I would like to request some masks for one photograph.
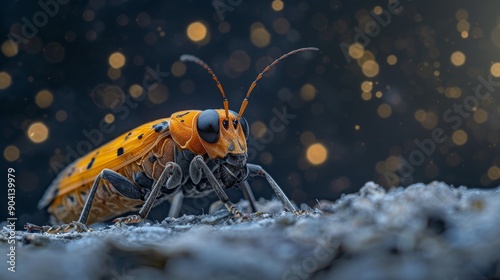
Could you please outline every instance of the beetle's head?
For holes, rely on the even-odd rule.
[[[243,118],[239,118],[235,112],[231,111],[226,119],[225,110],[223,109],[209,109],[204,111],[200,112],[196,120],[196,131],[202,144],[210,158],[214,159],[217,158],[221,159],[225,158],[229,155],[245,155],[245,163],[246,161],[247,145],[246,141],[249,134],[249,129],[247,121]]]
[[[268,70],[285,58],[298,52],[314,50],[318,52],[317,48],[309,47],[311,48],[303,48],[292,51],[275,60],[260,73],[250,86],[237,114],[229,109],[228,101],[222,86],[217,77],[208,65],[200,59],[191,55],[182,55],[180,60],[185,62],[187,61],[195,63],[207,70],[215,82],[223,98],[223,109],[214,110],[212,109],[203,111],[198,114],[196,122],[196,131],[199,137],[201,144],[208,154],[211,159],[226,159],[226,163],[234,162],[246,164],[247,152],[246,141],[249,131],[248,124],[242,116],[248,104],[250,95],[257,83]],[[234,157],[238,158],[238,160],[231,159]],[[244,155],[244,159],[240,158]]]

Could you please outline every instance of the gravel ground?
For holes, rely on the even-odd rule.
[[[87,233],[70,233],[53,235],[21,232],[16,232],[16,273],[8,272],[7,255],[2,253],[4,267],[0,272],[0,279],[116,279],[120,280],[155,279],[289,279],[500,279],[500,189],[484,190],[451,187],[443,183],[417,184],[404,188],[395,188],[387,191],[370,181],[358,193],[346,195],[335,202],[320,201],[317,209],[301,217],[282,212],[277,201],[261,201],[260,210],[266,214],[254,213],[249,221],[233,221],[224,210],[213,214],[166,219],[160,223],[147,223],[137,226],[109,226]],[[8,232],[5,228],[0,231],[0,249],[8,253]]]

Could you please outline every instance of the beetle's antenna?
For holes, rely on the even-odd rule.
[[[222,95],[223,99],[223,104],[225,112],[226,118],[227,120],[228,118],[228,109],[229,111],[228,103],[228,99],[227,99],[224,91],[222,86],[217,77],[208,65],[203,61],[197,57],[192,55],[182,55],[180,58],[181,61],[185,62],[187,61],[195,63],[200,66],[204,68],[206,70],[211,74],[213,79],[216,83],[219,90]]]
[[[237,118],[240,119],[247,106],[249,101],[248,99],[251,93],[255,87],[257,83],[263,76],[263,74],[270,70],[271,68],[282,60],[289,56],[299,52],[306,51],[319,51],[319,49],[314,47],[305,47],[307,48],[302,48],[291,51],[288,53],[283,55],[279,58],[274,61],[263,70],[252,83],[248,90],[245,98],[243,101],[239,111],[238,116]]]

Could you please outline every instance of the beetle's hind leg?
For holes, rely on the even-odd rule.
[[[142,194],[132,182],[120,174],[108,169],[103,169],[95,179],[84,206],[78,221],[74,221],[68,224],[49,226],[39,226],[31,224],[26,224],[25,227],[29,232],[34,230],[49,233],[67,232],[71,230],[75,230],[78,232],[83,232],[92,231],[85,225],[90,214],[91,209],[98,187],[102,184],[101,180],[110,182],[119,193],[124,196],[133,199],[141,199]]]
[[[87,227],[85,224],[76,221],[68,224],[57,225],[51,226],[38,226],[33,224],[27,223],[24,227],[28,232],[37,231],[39,231],[43,233],[48,233],[53,234],[61,232],[67,232],[73,229],[74,229],[78,232],[85,232],[92,231],[92,229]]]
[[[127,224],[132,223],[137,223],[141,221],[147,217],[157,198],[159,194],[162,187],[166,185],[166,189],[172,189],[176,187],[181,184],[182,178],[182,171],[179,165],[173,162],[170,162],[165,165],[165,168],[162,172],[158,180],[154,184],[152,188],[151,192],[147,198],[145,203],[142,207],[138,214],[134,215],[130,215],[125,217],[120,217],[113,220],[114,223],[123,223]]]

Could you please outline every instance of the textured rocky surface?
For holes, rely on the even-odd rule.
[[[373,183],[368,183],[357,193],[344,196],[334,203],[321,200],[320,209],[301,217],[281,212],[276,202],[262,203],[261,210],[269,214],[252,214],[250,221],[241,222],[230,219],[225,211],[203,216],[184,216],[177,219],[169,218],[160,223],[118,227],[110,226],[87,233],[71,233],[52,235],[17,232],[16,273],[10,273],[5,266],[0,272],[0,279],[162,279],[168,276],[174,279],[414,279],[500,279],[500,188],[489,191],[451,187],[441,183],[419,184],[387,191]],[[7,252],[7,230],[1,230],[0,249]]]

